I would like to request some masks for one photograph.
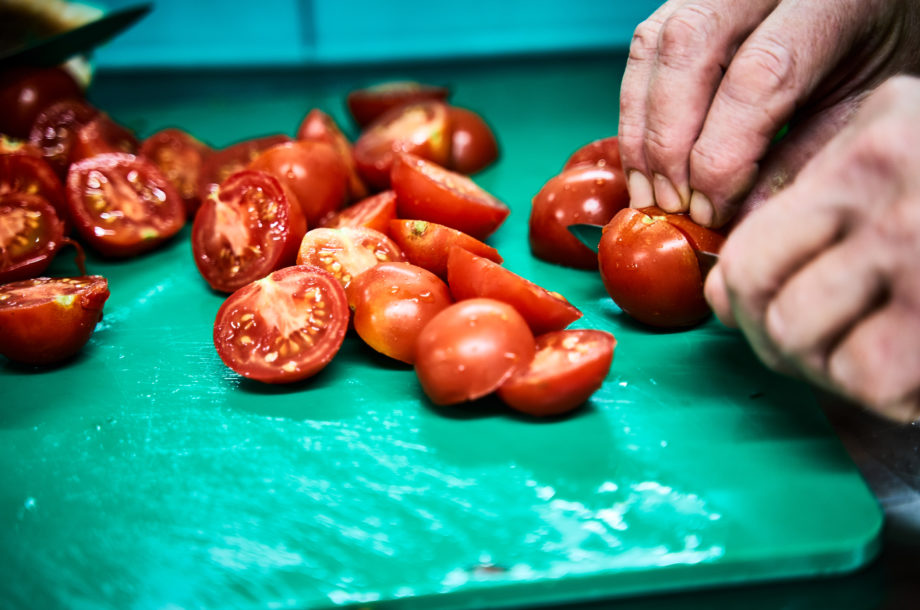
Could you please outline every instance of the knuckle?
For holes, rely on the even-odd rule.
[[[647,19],[639,24],[634,31],[629,48],[629,60],[634,61],[650,61],[654,59],[657,54],[659,32],[662,25],[658,22],[651,19]]]
[[[670,16],[663,25],[661,29],[659,47],[659,56],[663,64],[671,66],[680,67],[697,56],[700,49],[705,48],[711,38],[713,26],[718,20],[719,16],[711,7],[692,4],[683,7]]]
[[[796,57],[793,50],[777,41],[768,39],[757,41],[741,49],[733,60],[725,85],[725,95],[739,104],[746,106],[760,107],[768,100],[780,92],[793,87],[798,73]]]

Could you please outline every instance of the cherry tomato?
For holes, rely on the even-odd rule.
[[[124,153],[106,153],[84,159],[70,166],[67,179],[68,215],[82,239],[101,254],[114,257],[132,256],[155,248],[177,233],[185,223],[185,211],[180,197],[173,187],[152,163],[140,157]]]
[[[213,151],[203,163],[200,171],[198,188],[199,200],[203,202],[207,197],[209,192],[215,189],[231,175],[246,168],[259,154],[275,145],[291,141],[289,136],[281,134],[275,134],[241,141],[225,148]]]
[[[231,175],[205,198],[195,217],[192,230],[192,248],[196,264],[201,275],[215,291],[232,292],[280,268],[293,264],[301,240],[306,230],[306,222],[296,201],[278,179],[268,173],[249,170],[244,170]]]
[[[43,68],[22,67],[0,72],[0,132],[19,138],[27,138],[33,123],[40,112],[52,103],[65,98],[83,98],[83,92],[80,86],[67,71],[59,67]]]
[[[317,268],[306,266],[290,266],[274,272],[239,289],[228,297],[217,312],[213,336],[218,355],[227,366],[244,377],[267,383],[289,383],[309,378],[325,367],[340,349],[348,326],[349,312],[343,288],[331,275]]]
[[[495,248],[460,231],[437,223],[419,220],[394,219],[390,224],[389,233],[391,237],[402,250],[409,262],[426,269],[443,279],[447,279],[447,263],[451,247],[459,247],[497,263],[504,262],[501,256]]]
[[[437,405],[455,404],[476,399],[491,393],[519,370],[528,366],[535,353],[535,340],[526,322],[516,310],[506,303],[492,299],[477,298],[460,301],[447,307],[436,315],[424,326],[417,339],[415,369],[424,393]]]
[[[447,286],[441,279],[423,268],[405,262],[383,262],[358,275],[347,287],[346,294],[353,313],[353,324],[358,335],[373,349],[387,356],[412,365],[416,358],[415,349],[418,336],[425,324],[438,313],[454,302]]]
[[[491,165],[498,157],[498,145],[493,131],[481,116],[475,112],[464,108],[450,106],[448,110],[451,129],[451,152],[448,166],[453,170],[463,174],[473,174]]]
[[[622,170],[622,163],[620,158],[618,136],[611,136],[593,141],[576,150],[569,158],[563,167],[563,171],[579,165],[597,165],[613,169]]]
[[[391,171],[396,157],[403,153],[413,154],[443,166],[449,161],[451,141],[447,106],[443,102],[429,101],[397,107],[381,116],[357,140],[354,147],[354,156],[359,172],[367,184],[377,190],[390,189]]]
[[[40,195],[21,192],[9,192],[0,195],[0,283],[25,279],[38,276],[47,268],[64,239],[64,224],[59,218],[54,208]]]
[[[76,131],[71,144],[69,161],[71,164],[86,158],[105,153],[125,153],[134,154],[140,149],[140,143],[135,134],[125,127],[117,123],[104,113],[100,112],[88,122],[80,126]]]
[[[71,151],[77,132],[99,114],[97,109],[83,100],[69,99],[57,102],[49,106],[38,115],[33,124],[28,140],[42,151],[43,156],[61,176],[65,176],[70,163]]]
[[[424,84],[412,81],[390,81],[351,91],[346,97],[346,104],[351,115],[359,127],[365,127],[391,109],[415,102],[426,100],[436,100],[445,101],[449,93],[446,87]]]
[[[572,410],[587,401],[594,392],[600,388],[611,366],[616,341],[612,334],[600,330],[570,329],[547,333],[536,338],[536,354],[528,367],[517,372],[499,387],[498,394],[502,401],[515,409],[538,417],[561,414]]]
[[[54,209],[62,220],[66,220],[67,216],[66,196],[63,184],[53,169],[43,158],[25,154],[14,154],[0,155],[0,194],[13,193],[25,193],[38,195],[45,199]]]
[[[211,151],[210,147],[183,130],[176,128],[166,128],[155,133],[144,140],[139,153],[151,161],[174,186],[182,199],[186,209],[186,217],[192,219],[200,204],[198,185],[202,164]]]
[[[452,294],[456,300],[481,297],[499,300],[512,305],[523,317],[536,335],[564,328],[582,316],[581,312],[558,293],[551,292],[492,261],[475,255],[463,248],[453,247],[450,251],[448,261],[448,284]]]
[[[70,278],[53,278],[42,277],[0,285],[0,353],[11,360],[27,364],[40,365],[56,363],[74,355],[83,348],[102,316],[103,306],[109,295],[106,278],[98,276],[83,276]]]
[[[0,154],[23,154],[35,157],[42,157],[42,153],[40,149],[27,140],[18,138],[11,137],[0,132]]]
[[[368,196],[368,192],[358,172],[353,153],[352,145],[332,118],[319,109],[313,109],[305,117],[298,129],[296,140],[316,140],[325,142],[333,146],[346,166],[348,178],[347,201],[357,201]]]
[[[579,223],[606,225],[618,210],[629,206],[629,196],[623,171],[604,166],[592,165],[577,165],[551,178],[541,189],[533,199],[529,221],[529,240],[531,252],[538,258],[560,265],[585,269],[597,269],[597,253],[587,247],[568,231],[568,225]]]
[[[688,238],[687,225],[681,226],[673,221],[674,215],[648,208],[644,210],[628,209],[620,210],[604,228],[599,249],[599,269],[605,288],[615,303],[627,314],[643,323],[658,327],[684,327],[694,325],[707,317],[710,311],[703,294],[703,277],[693,244]],[[709,251],[717,252],[724,238],[716,232],[700,227],[702,233],[711,233],[701,242],[712,246]]]
[[[396,216],[396,200],[395,191],[387,190],[361,200],[322,220],[320,226],[328,228],[357,227],[367,227],[385,233],[389,231],[390,223]]]
[[[311,229],[303,238],[296,260],[297,264],[311,265],[322,268],[329,272],[345,287],[357,276],[379,263],[387,261],[401,262],[405,260],[403,254],[397,245],[386,235],[378,231],[363,227],[344,227],[336,229],[326,228]]]
[[[425,220],[448,226],[468,234],[480,240],[487,238],[502,224],[510,212],[509,207],[482,189],[466,176],[450,171],[434,163],[413,155],[400,155],[392,167],[392,185],[397,197],[397,214],[399,218]]]
[[[347,169],[339,154],[326,142],[304,140],[287,142],[275,145],[259,154],[249,165],[248,169],[268,172],[275,176],[291,190],[299,204],[309,227],[317,225],[321,219],[341,208],[345,201],[347,182]]]

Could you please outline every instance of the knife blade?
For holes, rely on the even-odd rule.
[[[64,32],[34,41],[0,54],[0,70],[23,66],[47,67],[59,65],[74,56],[85,53],[108,41],[133,24],[152,10],[152,4],[148,3],[111,12],[100,18]]]

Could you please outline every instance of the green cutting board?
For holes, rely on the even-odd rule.
[[[120,608],[209,607],[310,608],[351,604],[414,608],[471,608],[570,602],[716,585],[845,572],[865,564],[876,552],[882,519],[880,509],[805,387],[765,371],[738,334],[713,321],[679,334],[653,332],[629,322],[607,297],[596,273],[552,266],[531,258],[526,240],[529,200],[581,143],[616,131],[616,105],[623,58],[582,57],[330,72],[101,74],[95,85],[93,101],[145,135],[170,124],[180,125],[216,145],[275,131],[292,132],[311,106],[322,107],[347,125],[342,103],[348,89],[379,78],[408,77],[450,84],[457,104],[480,110],[498,132],[503,157],[475,180],[511,206],[514,212],[490,241],[505,257],[507,267],[569,298],[585,315],[574,326],[609,329],[620,342],[604,387],[581,409],[565,417],[538,421],[512,412],[491,399],[444,409],[427,402],[410,367],[382,358],[350,335],[332,365],[310,381],[280,388],[244,380],[222,365],[211,343],[212,323],[222,298],[208,289],[194,267],[187,229],[157,253],[124,262],[90,259],[90,271],[108,276],[112,293],[101,325],[77,359],[50,370],[25,369],[0,359],[0,566],[0,603],[19,607]],[[59,259],[53,271],[68,274],[73,267]]]

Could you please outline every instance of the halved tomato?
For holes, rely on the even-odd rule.
[[[86,158],[105,153],[123,153],[136,154],[140,147],[140,142],[132,131],[110,118],[107,114],[100,112],[88,122],[79,127],[76,131],[71,145],[69,161],[71,164]]]
[[[536,338],[536,354],[528,367],[519,370],[499,387],[498,394],[502,401],[515,409],[538,417],[560,414],[571,410],[586,402],[595,391],[601,387],[609,371],[613,358],[616,341],[612,334],[600,330],[584,329],[568,329],[544,334]]]
[[[196,214],[192,229],[192,248],[197,267],[202,276],[215,291],[232,292],[280,268],[293,264],[297,253],[297,249],[306,230],[306,222],[296,201],[278,179],[268,173],[249,170],[244,170],[233,174],[207,196]]]
[[[360,200],[368,196],[368,192],[358,172],[354,158],[352,145],[336,123],[334,119],[320,109],[313,109],[305,117],[298,129],[296,139],[301,140],[313,140],[322,141],[332,145],[339,155],[347,169],[348,179],[347,200],[351,202]]]
[[[58,249],[64,242],[64,225],[57,215],[55,210],[42,196],[27,193],[9,192],[0,195],[0,283],[25,279],[38,276],[48,267]]]
[[[102,255],[117,257],[132,256],[155,248],[177,233],[185,223],[185,210],[181,199],[174,188],[152,163],[145,159],[126,153],[105,153],[84,159],[70,166],[67,181],[67,198],[69,217],[82,239]]]
[[[505,302],[513,306],[525,319],[535,335],[562,329],[581,317],[581,312],[558,293],[551,292],[492,261],[475,255],[463,248],[453,247],[450,251],[448,261],[448,284],[455,299],[489,298]]]
[[[397,156],[404,153],[412,154],[443,166],[448,164],[451,144],[448,108],[443,102],[428,101],[397,107],[386,113],[376,121],[359,137],[354,146],[354,156],[359,172],[367,184],[378,191],[390,188],[391,180],[391,169]]]
[[[493,131],[480,115],[471,110],[454,106],[448,108],[451,128],[451,152],[448,166],[453,170],[465,174],[472,174],[480,171],[492,164],[498,157],[498,145]]]
[[[42,151],[26,139],[12,137],[6,134],[0,133],[0,154],[23,154],[35,157],[42,157]]]
[[[41,151],[44,157],[60,176],[66,176],[71,157],[71,149],[77,133],[82,126],[88,123],[99,114],[99,110],[82,99],[65,99],[50,105],[38,115],[33,124],[28,140]]]
[[[413,81],[388,81],[364,88],[353,90],[346,96],[346,105],[352,117],[359,127],[365,127],[391,109],[411,103],[426,100],[437,100],[444,101],[448,97],[449,91],[446,87],[420,83]]]
[[[397,214],[399,218],[425,220],[448,226],[468,234],[480,240],[487,238],[502,224],[510,212],[509,207],[478,186],[469,178],[414,155],[400,155],[392,166],[392,186],[397,196]]]
[[[0,194],[13,193],[26,193],[40,196],[51,205],[66,225],[67,213],[66,195],[63,184],[52,167],[43,158],[27,154],[12,153],[0,155]]]
[[[72,356],[82,349],[89,339],[102,316],[103,306],[109,296],[107,281],[102,276],[83,276],[68,278],[54,278],[42,277],[0,285],[0,353],[11,360],[32,365],[52,364]]]
[[[388,233],[391,221],[396,218],[396,200],[395,191],[387,190],[361,200],[322,220],[319,226],[329,228],[356,227],[367,227],[384,233]]]
[[[184,130],[177,128],[165,128],[151,135],[143,141],[140,151],[140,155],[152,161],[177,190],[185,205],[187,218],[192,219],[200,204],[198,185],[203,162],[211,152],[211,148]]]
[[[259,154],[275,145],[291,141],[289,136],[282,134],[276,134],[244,140],[231,145],[225,148],[212,151],[202,165],[199,176],[198,190],[199,200],[203,202],[211,191],[215,189],[231,175],[246,168]]]
[[[389,226],[389,234],[396,244],[401,248],[409,262],[426,269],[443,279],[447,279],[447,265],[449,252],[452,247],[459,247],[497,263],[503,262],[503,258],[495,248],[456,229],[439,224],[422,220],[393,219]]]
[[[570,156],[563,167],[563,171],[579,165],[594,165],[622,170],[622,163],[620,158],[618,136],[610,136],[592,141],[578,149]]]
[[[325,367],[340,349],[348,326],[349,312],[343,288],[331,275],[318,268],[306,266],[290,266],[274,272],[239,289],[229,296],[221,306],[216,317],[213,335],[214,343],[221,360],[231,369],[245,377],[266,383],[289,383],[309,378]]]
[[[330,273],[345,287],[357,276],[379,263],[387,261],[401,262],[405,260],[403,253],[395,243],[386,235],[378,231],[364,227],[320,228],[308,230],[303,239],[298,252],[296,262],[300,265],[310,265],[322,268]]]
[[[443,309],[424,326],[417,339],[415,370],[423,390],[433,403],[440,405],[454,404],[477,399],[493,392],[517,371],[528,366],[535,354],[535,340],[526,322],[514,308],[506,303],[492,299],[478,298],[460,301]]]

